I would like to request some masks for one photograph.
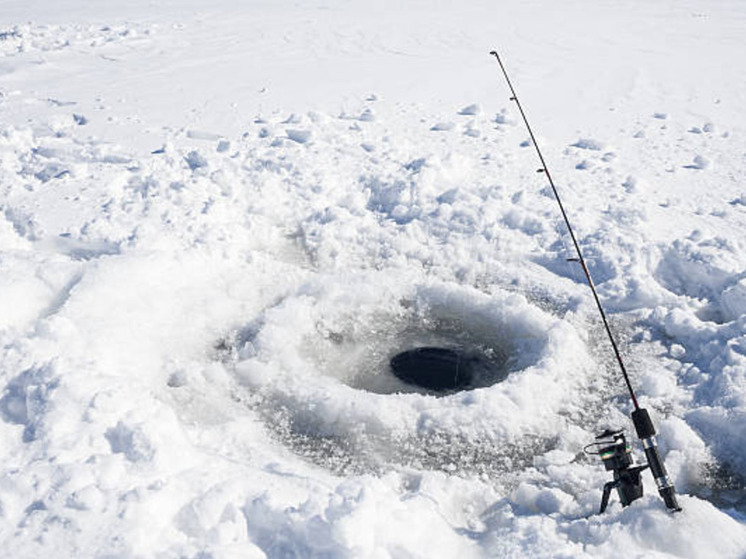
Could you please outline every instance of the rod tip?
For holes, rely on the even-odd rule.
[[[498,55],[497,51],[493,50],[491,52],[490,50],[490,55],[493,55],[497,57]]]

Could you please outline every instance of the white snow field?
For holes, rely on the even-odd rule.
[[[447,2],[116,0],[0,0],[0,546],[2,557],[366,558],[547,557],[746,558],[746,31],[746,4],[738,1],[480,1]],[[623,509],[615,493],[606,514],[597,515],[603,485],[612,475],[582,448],[607,427],[625,428],[638,461],[645,459],[629,418],[630,402],[575,255],[531,143],[490,49],[501,51],[572,220],[641,401],[654,417],[665,462],[684,511],[668,513],[647,470],[644,497]],[[459,347],[480,353],[493,367],[469,390],[438,396],[394,378],[387,363],[396,352],[424,345]]]

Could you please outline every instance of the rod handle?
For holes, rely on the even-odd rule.
[[[647,410],[643,408],[637,408],[631,415],[638,436],[642,442],[648,464],[657,486],[660,495],[668,509],[674,512],[682,510],[678,503],[674,485],[668,476],[666,469],[659,451],[655,437],[656,432],[649,414]]]

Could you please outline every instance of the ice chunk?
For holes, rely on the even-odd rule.
[[[604,148],[604,144],[598,140],[587,138],[580,138],[571,146],[574,147],[594,151],[600,151]]]
[[[707,169],[711,164],[709,159],[701,155],[696,155],[693,159],[693,163],[688,167],[702,170]]]
[[[292,129],[287,129],[286,131],[287,137],[291,140],[301,144],[307,143],[311,139],[312,133],[310,130]]]
[[[196,170],[196,169],[208,166],[207,160],[197,151],[190,151],[185,158],[185,160],[192,171]]]
[[[439,122],[434,125],[429,129],[432,131],[449,131],[454,128],[454,124],[451,122]]]
[[[479,114],[481,111],[480,105],[476,104],[471,104],[461,109],[458,114],[463,115],[469,115],[471,116]]]

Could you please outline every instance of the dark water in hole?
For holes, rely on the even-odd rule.
[[[437,392],[461,390],[473,387],[476,379],[482,371],[489,369],[490,363],[483,357],[478,354],[469,354],[461,350],[438,347],[419,347],[399,353],[391,359],[390,364],[393,374],[403,382]]]

